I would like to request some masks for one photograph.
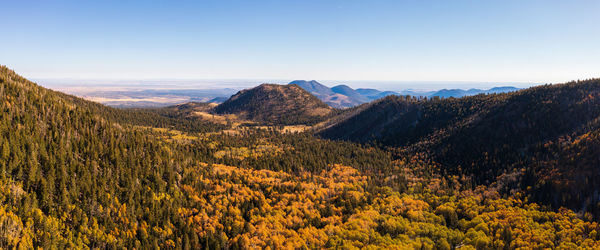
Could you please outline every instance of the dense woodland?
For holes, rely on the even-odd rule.
[[[589,213],[531,202],[531,198],[545,200],[543,188],[565,188],[564,195],[574,190],[572,186],[553,186],[558,177],[571,182],[594,171],[598,158],[579,158],[597,154],[600,135],[594,130],[584,130],[576,136],[564,137],[561,133],[571,125],[555,129],[558,138],[537,146],[534,157],[545,157],[530,168],[522,168],[522,178],[542,181],[534,175],[549,176],[548,184],[539,186],[539,192],[511,188],[510,196],[499,184],[481,185],[475,173],[439,169],[452,161],[444,162],[416,146],[387,148],[378,143],[368,144],[322,139],[307,133],[283,133],[275,127],[267,129],[250,128],[234,133],[224,133],[224,126],[193,118],[182,119],[169,112],[153,110],[123,110],[110,108],[40,87],[4,67],[0,69],[0,248],[40,248],[53,249],[76,248],[163,248],[167,249],[232,248],[359,248],[369,247],[437,249],[600,248],[599,225]],[[440,106],[448,106],[467,117],[469,106],[458,100],[432,100]],[[477,98],[505,100],[519,97],[510,95],[491,95],[465,99],[480,104]],[[562,171],[567,166],[577,166],[580,171],[571,176]],[[397,104],[409,110],[421,101]],[[426,146],[432,152],[443,151],[443,147]],[[446,127],[430,118],[431,126]],[[452,137],[444,137],[438,141],[452,142]]]
[[[293,84],[287,85],[267,84],[263,84],[252,89],[242,90],[223,103],[214,108],[214,113],[221,114],[236,114],[242,118],[256,121],[264,124],[273,125],[294,125],[298,124],[311,125],[323,121],[331,115],[335,110],[311,94],[297,85]]]
[[[512,93],[481,95],[461,98],[435,99],[424,99],[391,96],[368,105],[346,116],[344,120],[336,123],[320,132],[323,137],[373,143],[392,147],[402,155],[414,155],[423,154],[430,160],[439,164],[438,169],[442,175],[464,175],[472,177],[472,186],[493,184],[503,191],[502,195],[509,195],[520,190],[527,190],[526,194],[533,200],[557,209],[564,206],[583,213],[589,212],[596,218],[600,218],[600,200],[597,194],[600,181],[597,171],[600,161],[598,157],[598,134],[600,130],[600,78],[563,84],[539,86]]]

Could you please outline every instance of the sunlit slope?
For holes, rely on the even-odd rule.
[[[303,89],[296,85],[287,85],[263,84],[254,88],[240,91],[229,99],[215,108],[214,112],[218,114],[235,114],[242,118],[257,121],[265,124],[274,125],[313,124],[322,121],[332,113],[333,109],[314,96]]]
[[[265,130],[248,131],[234,136],[218,133],[188,132],[129,123],[111,114],[114,110],[39,87],[3,67],[0,72],[0,229],[0,248],[43,248],[48,249],[89,248],[165,249],[330,248],[513,248],[599,247],[598,224],[580,218],[572,211],[565,209],[553,212],[527,202],[519,194],[505,200],[493,189],[482,187],[473,190],[460,184],[458,175],[443,180],[436,175],[418,175],[420,169],[427,169],[426,163],[392,159],[391,153],[378,148],[345,142],[321,140],[308,134],[282,134]]]

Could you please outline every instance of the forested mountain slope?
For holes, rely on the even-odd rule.
[[[147,133],[114,123],[112,117],[121,118],[119,112],[109,108],[42,88],[17,75],[6,67],[0,67],[0,89],[2,117],[0,123],[1,152],[0,163],[0,173],[2,177],[2,207],[20,218],[3,219],[3,227],[12,227],[12,233],[1,237],[2,247],[17,243],[23,247],[38,246],[46,248],[58,248],[87,246],[100,248],[127,244],[134,246],[131,235],[139,233],[138,229],[143,229],[146,240],[164,236],[161,230],[170,224],[164,220],[177,212],[173,207],[166,206],[154,197],[158,194],[173,194],[178,169],[191,165],[191,161],[173,160],[185,157],[183,151],[166,148],[160,140]],[[140,244],[154,244],[140,238]],[[146,230],[150,226],[160,230]],[[145,209],[162,206],[162,209]]]
[[[492,188],[480,187],[474,190],[461,185],[459,176],[418,175],[427,163],[415,160],[393,159],[391,153],[378,148],[346,142],[336,142],[318,139],[308,134],[281,134],[274,130],[245,130],[233,135],[209,132],[219,128],[209,124],[195,132],[145,126],[140,126],[138,117],[165,117],[154,112],[140,114],[135,109],[126,113],[39,87],[0,65],[0,218],[0,249],[25,248],[66,249],[70,248],[133,249],[159,249],[334,248],[424,248],[428,249],[479,248],[600,248],[598,223],[579,217],[567,208],[552,213],[518,195],[503,200]],[[587,140],[573,141],[573,151]]]
[[[423,152],[440,164],[441,173],[474,176],[474,184],[489,184],[497,180],[498,176],[520,172],[518,184],[524,188],[530,186],[552,192],[552,198],[535,195],[539,200],[557,207],[565,206],[584,211],[597,211],[598,198],[594,194],[599,178],[594,175],[583,176],[580,172],[598,168],[596,156],[589,150],[569,154],[577,154],[576,158],[592,160],[584,164],[572,162],[560,168],[546,166],[540,162],[556,162],[566,153],[563,149],[548,150],[543,147],[548,144],[563,144],[585,134],[596,134],[599,127],[598,120],[600,116],[600,80],[593,79],[563,84],[540,86],[512,93],[483,95],[454,99],[421,99],[397,97],[389,97],[380,101],[321,132],[322,136],[333,139],[342,139],[363,142],[376,142],[386,145],[404,148],[412,153]],[[566,184],[582,180],[579,186]],[[565,186],[571,187],[565,194]],[[599,145],[587,145],[594,148]],[[591,139],[590,144],[596,143]]]
[[[214,112],[218,114],[236,114],[242,118],[257,121],[263,123],[275,125],[312,124],[322,121],[333,112],[333,109],[297,85],[287,85],[263,84],[254,88],[240,91],[228,100],[214,108]]]

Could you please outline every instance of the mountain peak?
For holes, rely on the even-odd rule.
[[[333,110],[333,109],[314,96],[309,93],[299,86],[294,84],[283,85],[273,84],[262,84],[254,88],[243,90],[234,95],[226,101],[216,107],[213,111],[219,114],[235,114],[245,119],[248,119],[267,124],[309,124],[318,122],[326,118]]]
[[[322,84],[315,80],[309,80],[311,81],[303,80],[296,80],[291,82],[287,85],[297,85],[303,89],[316,96],[322,99],[322,97],[329,95],[334,94],[329,87],[326,86]]]

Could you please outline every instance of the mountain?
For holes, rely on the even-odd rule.
[[[353,165],[365,171],[374,167],[391,170],[389,155],[377,149],[368,149],[357,145],[316,140],[307,135],[260,132],[230,136],[215,133],[209,128],[187,132],[173,129],[171,121],[145,109],[117,109],[40,87],[0,65],[0,182],[0,249],[86,249],[90,248],[109,249],[176,249],[227,248],[244,249],[253,246],[266,247],[270,246],[299,248],[313,246],[324,247],[326,242],[314,241],[314,233],[325,236],[328,229],[340,233],[330,238],[347,240],[342,233],[341,216],[350,216],[351,210],[341,210],[352,206],[349,201],[329,202],[329,195],[352,201],[343,191],[355,187],[354,179],[367,180],[367,176],[359,176],[357,170],[337,164]],[[300,201],[310,212],[295,218],[314,221],[305,225],[287,224],[286,209]],[[190,103],[172,109],[205,108],[206,104]],[[300,232],[297,236],[278,237],[276,231],[282,229],[289,233]],[[286,226],[276,228],[258,228],[266,222]],[[360,195],[371,196],[368,190],[361,190]],[[329,206],[319,212],[324,201]],[[324,223],[313,217],[319,213]],[[245,167],[231,167],[233,163]],[[360,223],[351,219],[346,223]],[[253,221],[263,221],[253,226]]]
[[[433,161],[440,164],[439,169],[444,174],[473,176],[473,185],[497,185],[504,190],[514,190],[524,186],[531,198],[554,207],[566,206],[584,212],[593,212],[594,216],[600,216],[599,198],[595,193],[600,182],[599,170],[600,162],[596,153],[599,146],[597,138],[600,129],[600,78],[563,84],[541,86],[509,93],[471,96],[458,99],[421,99],[391,96],[375,102],[323,129],[319,134],[325,138],[377,143],[402,148],[412,154],[423,154]]]
[[[404,90],[399,92],[399,95],[403,96],[410,95],[408,96],[423,97],[429,97],[437,91],[421,91],[413,90],[407,89],[409,90]]]
[[[488,90],[476,89],[470,89],[466,90],[460,89],[444,89],[436,91],[423,91],[405,90],[400,92],[388,91],[382,91],[375,89],[364,88],[354,89],[346,85],[338,85],[330,88],[315,81],[295,80],[288,84],[296,84],[317,97],[324,102],[333,107],[338,108],[347,108],[355,106],[392,95],[408,95],[418,97],[437,97],[446,98],[453,97],[458,98],[466,96],[470,96],[480,94],[485,94],[513,92],[520,89],[513,87],[495,87]]]
[[[506,86],[508,87],[495,87],[487,90],[477,89],[470,89],[466,90],[460,89],[443,89],[436,91],[426,91],[404,90],[399,92],[389,91],[381,91],[374,89],[357,89],[356,92],[370,100],[375,100],[391,95],[408,95],[418,97],[439,97],[446,98],[453,97],[457,98],[485,93],[486,94],[512,92],[520,90],[514,87]]]
[[[478,93],[481,93],[481,90],[475,89],[464,90],[460,89],[444,89],[436,91],[428,97],[440,97],[445,98],[454,97],[459,98],[465,96],[474,95]]]
[[[330,104],[335,103],[333,106],[340,107],[351,107],[356,106],[369,101],[369,99],[363,96],[357,92],[353,89],[346,85],[338,85],[331,88],[331,89],[335,94],[326,98],[326,102]]]
[[[376,89],[372,89],[358,88],[360,89],[356,89],[356,92],[370,100],[370,101],[375,100],[391,95],[402,95],[402,93],[400,93],[392,91],[381,91]]]
[[[306,133],[288,133],[278,126],[263,126],[256,128],[215,127],[211,124],[171,118],[172,112],[205,111],[216,104],[188,103],[161,109],[115,109],[38,86],[0,65],[0,191],[0,249],[246,249],[250,248],[305,249],[339,248],[446,249],[464,248],[475,249],[570,249],[574,248],[599,249],[598,223],[565,207],[555,212],[531,202],[519,193],[503,198],[490,186],[472,187],[466,176],[436,174],[428,161],[418,161],[418,153],[409,160],[395,158],[396,150],[339,141],[323,140]],[[575,172],[594,176],[594,159],[599,151],[593,146],[598,139],[598,133],[585,133],[578,137],[542,146],[551,155],[560,155],[554,163],[544,158],[537,163],[568,169],[573,164],[587,165],[586,172]],[[364,104],[346,111],[359,113],[370,105]],[[594,102],[597,94],[591,93],[584,102]],[[589,158],[580,158],[578,154],[595,155]],[[568,179],[582,177],[563,175]],[[585,175],[580,183],[587,185]]]
[[[439,97],[446,98],[453,97],[458,98],[466,96],[470,96],[479,94],[483,94],[502,93],[518,91],[520,89],[513,87],[495,87],[487,90],[477,89],[470,89],[466,90],[460,89],[444,89],[431,93],[426,93],[428,97]]]
[[[381,93],[381,91],[376,89],[363,88],[359,88],[355,90],[361,95],[364,96],[375,96]]]
[[[350,107],[355,105],[359,102],[348,96],[335,92],[330,88],[314,80],[309,81],[301,80],[296,80],[289,83],[288,85],[296,85],[307,91],[318,98],[325,103],[332,107],[337,108],[343,108]]]
[[[220,114],[235,114],[242,118],[256,121],[268,124],[312,124],[323,120],[334,111],[333,109],[314,96],[297,85],[293,84],[289,85],[263,84],[259,86],[251,89],[243,90],[234,95],[226,101],[214,108],[213,112]]]
[[[495,87],[490,89],[486,91],[483,92],[487,93],[502,93],[518,91],[519,89],[519,88],[508,86],[504,87]]]
[[[332,107],[341,109],[346,108],[352,107],[360,103],[360,102],[345,95],[337,93],[330,95],[323,98],[321,100],[327,104]]]
[[[412,124],[416,122],[416,115],[417,106],[413,103],[409,101],[404,101],[404,97],[390,96],[385,98],[368,104],[364,104],[356,109],[347,111],[339,115],[344,118],[333,117],[338,120],[335,124],[331,124],[318,134],[328,139],[349,140],[364,143],[366,142],[380,140],[387,137],[385,133],[387,127],[398,122],[405,122]],[[412,116],[408,120],[406,116]]]
[[[314,80],[309,81],[303,80],[296,80],[289,83],[287,84],[291,85],[295,85],[294,84],[299,86],[310,93],[320,98],[323,98],[334,94],[334,93],[329,87],[325,86]]]
[[[208,101],[208,103],[215,103],[219,104],[224,102],[228,100],[230,98],[226,97],[216,97]]]
[[[392,91],[383,91],[373,96],[366,96],[371,100],[375,100],[379,99],[392,95],[399,95],[399,93]]]
[[[314,95],[324,102],[332,107],[337,108],[347,108],[352,107],[368,102],[374,98],[364,95],[357,91],[346,85],[338,85],[331,88],[325,86],[314,80],[310,81],[301,80],[297,80],[289,83],[290,84],[295,84]],[[381,91],[374,90],[379,94]]]
[[[48,249],[91,248],[147,248],[157,244],[151,239],[160,237],[158,231],[146,230],[149,225],[156,225],[155,230],[173,230],[169,223],[178,223],[176,213],[165,203],[158,200],[156,195],[174,197],[173,188],[179,189],[173,180],[181,177],[179,169],[194,167],[192,153],[169,146],[150,127],[165,129],[180,126],[190,130],[205,123],[173,120],[151,112],[115,109],[38,86],[5,67],[0,66],[0,147],[0,229],[0,248]],[[179,228],[179,235],[188,235],[191,231]],[[210,127],[194,130],[194,133],[211,131]],[[161,215],[171,218],[170,222],[160,219]],[[178,240],[170,235],[167,241]],[[129,231],[128,236],[120,233]],[[163,242],[159,246],[169,246]]]
[[[357,105],[363,103],[370,101],[369,100],[369,99],[362,95],[358,92],[346,85],[338,85],[331,88],[331,90],[335,93],[341,94],[350,97],[350,98],[358,101]]]

